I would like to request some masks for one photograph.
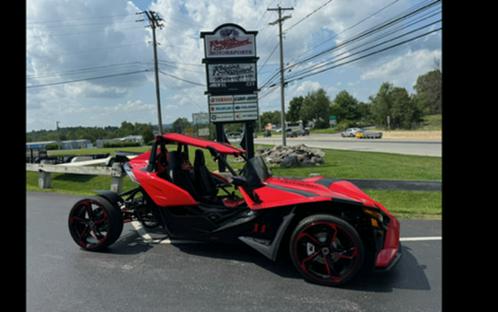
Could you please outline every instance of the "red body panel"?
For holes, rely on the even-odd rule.
[[[175,133],[169,133],[162,136],[168,141],[175,143],[180,143],[194,146],[204,148],[210,147],[222,154],[228,154],[237,156],[245,152],[245,150],[235,147],[225,143],[225,144],[215,142],[198,138],[192,137],[186,135]]]
[[[147,166],[150,152],[145,153],[140,155],[129,161],[129,164],[134,175],[137,181],[144,189],[154,202],[157,205],[161,207],[172,206],[183,206],[196,205],[197,203],[191,195],[186,191],[172,183],[165,180],[157,176],[156,172],[149,172],[144,170]]]
[[[241,189],[241,193],[251,209],[255,210],[307,203],[329,201],[332,199],[338,199],[359,202],[366,206],[375,207],[375,202],[366,194],[353,184],[347,181],[338,181],[334,183],[329,187],[316,183],[316,182],[324,177],[317,177],[300,180],[282,178],[278,177],[271,177],[264,181],[265,186],[259,188],[254,191],[258,196],[262,202],[258,204],[251,200],[248,194]]]
[[[382,210],[385,214],[389,216],[390,220],[384,241],[384,245],[382,250],[378,253],[375,265],[376,268],[381,269],[388,267],[396,257],[397,254],[400,247],[399,241],[400,235],[400,224],[398,220],[380,203],[376,202],[376,206]]]

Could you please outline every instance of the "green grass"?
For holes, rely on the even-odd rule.
[[[440,219],[442,214],[442,192],[418,191],[383,190],[363,190],[375,200],[381,203],[391,212],[397,217],[404,219]]]
[[[436,114],[434,115],[427,115],[423,117],[423,121],[420,128],[416,129],[418,130],[433,131],[438,130],[442,130],[442,114]]]
[[[319,166],[296,168],[271,168],[274,175],[305,177],[312,173],[318,173],[327,177],[342,178],[371,179],[408,180],[441,180],[442,175],[441,170],[441,158],[437,157],[402,155],[384,153],[335,150],[328,150],[324,149],[325,154],[325,163]]]

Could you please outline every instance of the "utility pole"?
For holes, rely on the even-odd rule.
[[[163,20],[156,12],[148,10],[150,11],[143,11],[136,14],[146,14],[149,22],[149,26],[152,28],[153,40],[154,63],[155,73],[155,83],[156,89],[157,109],[158,115],[159,131],[160,135],[163,135],[161,107],[160,98],[159,78],[158,67],[157,53],[156,30],[157,27],[161,28],[164,26],[158,22]],[[137,22],[145,21],[143,20],[137,20]]]
[[[278,19],[268,25],[274,25],[278,23],[279,25],[279,34],[280,56],[280,74],[281,96],[281,122],[282,138],[282,142],[283,146],[286,146],[286,134],[285,113],[284,87],[285,89],[283,59],[284,58],[283,53],[283,43],[282,26],[282,22],[287,19],[291,17],[291,15],[289,15],[282,17],[282,11],[293,10],[293,8],[283,8],[278,5],[277,8],[268,8],[267,11],[278,11]]]

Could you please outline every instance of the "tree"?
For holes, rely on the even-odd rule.
[[[378,92],[374,97],[370,97],[372,104],[372,115],[376,126],[380,127],[387,128],[387,115],[390,119],[390,128],[395,129],[399,128],[406,129],[413,129],[421,120],[421,112],[414,101],[409,95],[406,89],[398,87],[395,87],[391,84],[385,82],[381,86]]]
[[[274,125],[280,124],[280,111],[273,111],[269,112],[265,112],[261,114],[261,123],[263,127],[269,123],[273,124]]]
[[[172,129],[173,127],[173,132],[182,133],[183,133],[190,127],[190,123],[187,118],[178,118],[173,122]]]
[[[305,124],[309,121],[315,121],[315,128],[328,128],[329,126],[330,104],[330,100],[323,89],[318,90],[310,93],[304,98],[301,110],[301,118]]]
[[[442,75],[441,70],[437,69],[428,72],[425,74],[418,77],[414,88],[416,90],[415,101],[420,110],[425,114],[440,114],[442,110],[441,109],[441,97],[442,79]]]
[[[361,115],[359,109],[360,109],[358,100],[348,93],[347,91],[343,90],[337,94],[331,106],[331,114],[336,115],[338,120],[345,120],[356,121],[360,119]]]
[[[300,120],[301,109],[303,104],[304,98],[301,96],[297,97],[295,97],[291,100],[289,104],[289,109],[286,118],[289,121],[295,121],[293,122]]]

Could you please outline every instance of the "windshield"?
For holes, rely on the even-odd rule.
[[[241,172],[241,173],[246,179],[250,187],[258,187],[262,186],[262,182],[264,182],[267,178],[271,177],[271,173],[264,161],[262,157],[256,156],[247,161],[247,162]]]

